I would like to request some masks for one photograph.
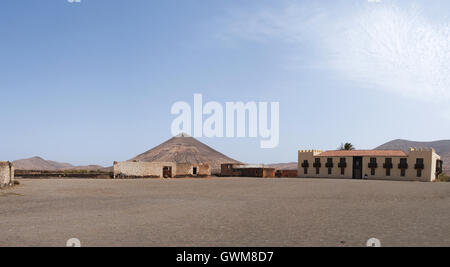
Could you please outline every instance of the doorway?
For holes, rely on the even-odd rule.
[[[353,179],[362,179],[362,175],[363,159],[362,157],[353,157]]]
[[[172,178],[172,167],[168,166],[164,166],[166,167],[163,167],[163,177],[166,178]]]
[[[193,174],[195,177],[198,173],[197,167],[193,167]]]

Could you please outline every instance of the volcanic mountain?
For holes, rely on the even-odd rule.
[[[402,150],[407,152],[410,147],[423,148],[428,148],[432,147],[436,150],[437,154],[439,154],[444,163],[443,168],[445,173],[450,174],[450,140],[446,140],[427,142],[409,141],[407,140],[397,139],[384,144],[376,148],[376,150],[384,150],[389,149],[398,150]]]
[[[220,171],[221,164],[226,163],[239,163],[239,162],[219,152],[195,139],[185,134],[181,134],[144,153],[139,155],[129,161],[158,162],[194,163],[211,163],[212,173],[219,173]]]

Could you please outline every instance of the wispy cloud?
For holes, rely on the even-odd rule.
[[[296,4],[290,4],[278,9],[271,8],[245,13],[234,14],[228,25],[228,33],[232,36],[251,41],[264,42],[282,42],[295,48],[291,58],[298,58],[294,53],[302,54],[309,53],[305,45],[319,54],[311,64],[325,68],[338,74],[362,88],[373,88],[382,89],[409,97],[438,101],[450,99],[450,26],[448,18],[438,21],[426,16],[419,7],[411,4],[400,7],[396,1],[380,1],[368,0],[355,3],[354,8],[344,10],[338,6],[332,7],[306,1]],[[295,64],[305,64],[302,60]]]

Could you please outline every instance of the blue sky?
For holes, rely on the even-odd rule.
[[[79,3],[69,3],[65,0],[2,0],[0,4],[0,87],[1,99],[0,160],[12,160],[39,155],[45,158],[79,165],[90,164],[111,165],[114,160],[126,160],[170,138],[170,127],[174,116],[170,114],[171,105],[177,101],[193,102],[193,93],[202,93],[205,101],[280,101],[280,146],[274,149],[259,149],[259,139],[200,139],[205,143],[238,160],[254,163],[295,161],[297,149],[334,149],[344,142],[352,142],[358,148],[373,148],[389,140],[400,138],[424,141],[450,138],[450,21],[450,2],[444,0],[426,1],[365,0],[311,1],[230,0],[226,1],[174,0],[157,1],[143,0],[83,0]]]

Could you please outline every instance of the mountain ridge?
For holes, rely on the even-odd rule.
[[[29,158],[16,160],[12,162],[16,170],[28,170],[51,171],[75,170],[99,170],[105,167],[97,165],[79,166],[75,166],[71,164],[67,163],[58,162],[49,160],[46,160],[38,156]]]

